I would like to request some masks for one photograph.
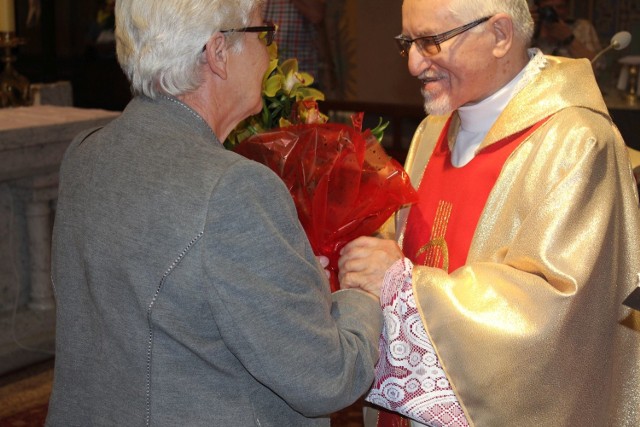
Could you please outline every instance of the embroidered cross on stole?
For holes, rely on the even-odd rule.
[[[456,169],[451,162],[451,153],[447,141],[451,119],[449,119],[441,134],[426,168],[418,190],[419,200],[411,209],[408,217],[403,246],[403,252],[414,264],[440,268],[450,272],[464,265],[476,227],[490,193],[494,186],[508,157],[523,142],[540,126],[544,123],[546,119],[521,132],[485,147],[465,166]],[[380,410],[378,417],[377,427],[410,427],[409,419],[390,411]]]

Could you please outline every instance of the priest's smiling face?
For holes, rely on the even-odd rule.
[[[428,114],[446,114],[463,105],[476,103],[491,95],[495,90],[496,59],[492,53],[495,42],[491,18],[447,40],[440,43],[440,51],[433,54],[427,53],[414,42],[408,51],[408,66],[410,73],[421,81],[425,108]],[[410,39],[441,34],[461,27],[483,17],[479,16],[462,22],[447,9],[451,0],[404,0],[402,8],[403,36]]]

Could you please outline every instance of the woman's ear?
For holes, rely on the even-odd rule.
[[[513,26],[513,22],[510,16],[506,14],[500,13],[491,18],[490,22],[490,29],[494,37],[494,44],[493,53],[497,58],[501,58],[505,56],[511,48],[514,40]]]
[[[206,62],[212,72],[223,80],[226,80],[227,76],[228,47],[226,42],[226,38],[222,33],[218,32],[211,36],[211,37],[205,46],[205,50],[204,54],[206,59]]]

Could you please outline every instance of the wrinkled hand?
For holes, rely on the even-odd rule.
[[[379,298],[386,271],[398,260],[404,257],[403,253],[395,241],[371,237],[360,237],[347,244],[342,250],[338,264],[339,268],[339,280],[342,289],[359,288]]]

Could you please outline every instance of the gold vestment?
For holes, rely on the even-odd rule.
[[[478,150],[530,127],[547,116],[552,116],[513,152],[505,164],[481,216],[469,250],[466,265],[448,274],[440,269],[415,265],[413,272],[413,285],[423,322],[470,423],[477,427],[572,426],[640,426],[640,316],[620,303],[637,286],[640,269],[640,224],[637,192],[624,143],[609,116],[588,61],[547,57],[547,66],[512,99],[488,133]],[[428,116],[416,131],[405,166],[416,188],[447,117]],[[399,211],[396,218],[397,238],[401,246],[409,208]],[[447,138],[452,148],[461,122],[455,115]]]

